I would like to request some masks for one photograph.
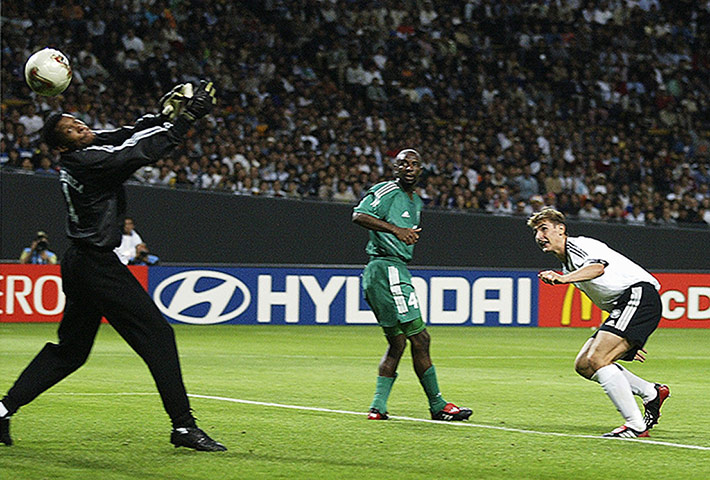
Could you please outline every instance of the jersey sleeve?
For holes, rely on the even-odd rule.
[[[113,145],[122,143],[131,137],[136,133],[146,129],[161,125],[166,121],[166,118],[160,115],[147,114],[137,120],[135,124],[131,126],[126,126],[111,130],[105,130],[96,132],[97,136],[97,141],[94,143],[98,145],[105,144]]]
[[[139,167],[156,162],[179,143],[179,138],[170,132],[173,126],[168,123],[161,126],[156,126],[136,132],[120,144],[106,145],[93,145],[81,151],[83,155],[82,163],[91,177],[98,183],[106,185],[116,185],[121,184],[129,178]]]
[[[379,219],[383,219],[382,218],[379,208],[382,204],[382,202],[378,200],[372,191],[369,191],[363,198],[353,211],[359,213],[363,213]]]
[[[600,264],[605,267],[609,265],[609,258],[608,254],[610,251],[609,247],[604,243],[594,239],[583,237],[577,237],[569,244],[569,254],[575,257],[575,264],[579,264],[581,268],[587,265],[596,264]]]

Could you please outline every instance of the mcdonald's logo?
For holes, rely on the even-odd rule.
[[[595,305],[586,294],[571,284],[566,286],[553,286],[539,282],[538,326],[545,327],[597,327],[608,317],[608,313],[604,312]]]
[[[580,302],[580,321],[589,322],[592,320],[592,311],[593,303],[584,292],[576,288],[573,284],[569,284],[564,297],[561,313],[560,325],[564,326],[568,326],[572,325],[572,321],[573,301],[575,292],[579,292]],[[609,315],[609,313],[605,311],[601,311],[601,324]]]

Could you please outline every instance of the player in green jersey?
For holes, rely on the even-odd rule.
[[[388,416],[386,403],[397,375],[396,371],[409,338],[414,369],[428,398],[432,419],[445,421],[464,420],[470,417],[472,411],[467,408],[460,408],[444,400],[439,390],[436,372],[430,357],[430,336],[425,328],[411,275],[406,266],[412,258],[414,245],[418,240],[421,229],[419,225],[422,201],[414,190],[422,169],[420,153],[412,149],[406,149],[399,152],[395,159],[395,172],[398,180],[379,183],[371,188],[359,204],[354,209],[353,222],[369,230],[369,241],[365,250],[371,258],[362,275],[362,284],[366,299],[384,332],[389,345],[380,363],[375,395],[367,419],[386,420]]]

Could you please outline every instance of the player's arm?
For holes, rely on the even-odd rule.
[[[22,264],[26,264],[30,263],[31,256],[38,242],[35,240],[32,244],[30,248],[24,248],[20,256],[19,261]]]
[[[202,80],[197,92],[193,95],[191,84],[177,85],[159,100],[161,110],[160,114],[147,114],[139,118],[133,126],[126,126],[113,130],[98,132],[98,139],[97,144],[108,144],[117,145],[123,143],[137,133],[157,126],[161,126],[169,122],[180,123],[175,120],[182,114],[191,122],[209,113],[216,101],[216,90],[212,83]],[[182,137],[189,127],[180,132],[179,136]],[[189,90],[189,97],[185,96],[186,90]]]
[[[120,144],[108,146],[91,146],[84,150],[73,154],[81,157],[81,165],[86,171],[86,175],[93,177],[92,181],[107,185],[115,185],[123,183],[141,166],[148,165],[157,161],[174,148],[180,141],[181,137],[170,131],[176,126],[168,124],[164,126],[156,126],[146,130],[135,136],[131,137]]]
[[[121,127],[113,130],[102,130],[96,131],[97,137],[96,144],[111,145],[117,145],[122,143],[129,139],[137,132],[161,125],[168,121],[167,117],[161,115],[147,114],[138,119],[134,125]]]
[[[603,263],[592,263],[572,272],[565,274],[561,274],[557,272],[550,270],[540,272],[538,276],[543,282],[551,285],[566,284],[590,280],[599,277],[604,273],[605,267]]]
[[[370,230],[378,231],[392,234],[396,236],[399,240],[404,242],[408,245],[414,245],[418,240],[421,228],[412,229],[399,227],[390,223],[367,214],[359,212],[353,212],[352,221],[356,224]]]
[[[153,163],[160,159],[180,142],[194,122],[208,114],[216,102],[215,90],[211,82],[207,83],[203,81],[193,97],[187,100],[183,111],[172,124],[163,122],[135,133],[127,139],[120,145],[94,149],[90,147],[85,151],[96,160],[96,168],[102,179],[113,184],[121,184],[140,167]]]

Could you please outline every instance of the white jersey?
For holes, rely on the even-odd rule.
[[[658,291],[661,285],[649,272],[619,253],[613,250],[604,243],[593,238],[581,237],[568,237],[566,244],[566,260],[563,265],[563,273],[569,273],[591,264],[599,263],[605,266],[604,274],[594,279],[573,283],[576,287],[583,291],[592,301],[596,305],[609,312],[613,309],[613,302],[626,290],[633,285],[640,282],[647,282],[653,285]]]
[[[120,246],[116,247],[114,251],[124,265],[128,264],[136,255],[136,246],[141,243],[143,243],[142,238],[134,229],[130,235],[122,234],[122,238]]]

